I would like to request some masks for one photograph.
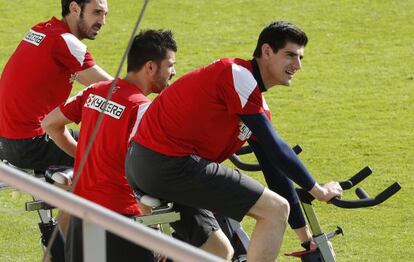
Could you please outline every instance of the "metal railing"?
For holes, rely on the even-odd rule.
[[[109,231],[144,247],[167,256],[175,260],[182,261],[198,261],[202,262],[225,261],[222,259],[190,245],[158,232],[92,202],[53,186],[14,168],[0,164],[0,180],[14,188],[28,193],[43,200],[52,205],[84,220],[86,226],[90,225],[92,230],[85,229],[85,232],[96,232],[95,228],[98,226],[105,230]],[[93,236],[84,233],[84,241],[87,241],[86,245],[95,247],[91,250],[84,250],[85,262],[92,261],[98,261],[106,251],[105,250],[104,241],[100,241]],[[91,241],[102,242],[103,245],[98,246],[93,243],[88,243]],[[98,233],[97,236],[102,235]]]

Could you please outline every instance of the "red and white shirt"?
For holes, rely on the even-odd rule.
[[[124,80],[118,79],[111,98],[106,107],[104,117],[95,140],[75,188],[74,193],[124,215],[137,215],[141,214],[132,190],[128,184],[125,174],[125,169],[124,165],[128,143],[132,131],[137,129],[142,116],[150,102],[142,93],[138,87]],[[62,113],[69,119],[77,123],[82,122],[75,158],[74,173],[76,174],[81,160],[84,156],[86,148],[100,113],[104,108],[107,95],[113,81],[103,81],[90,86],[82,91],[76,96],[68,99],[66,103],[60,106]]]
[[[30,30],[20,43],[3,70],[0,82],[0,136],[11,139],[21,139],[34,137],[45,133],[40,124],[45,115],[66,100],[70,94],[73,83],[77,76],[76,72],[87,69],[95,64],[91,55],[84,44],[69,31],[68,25],[52,16],[49,21],[37,24]]]
[[[142,119],[139,130],[132,140],[157,152],[170,156],[197,155],[211,161],[222,162],[234,153],[238,151],[251,135],[250,130],[241,122],[239,115],[257,114],[263,112],[268,113],[268,108],[254,75],[251,62],[239,59],[221,59],[207,66],[188,73],[176,81],[157,97]]]

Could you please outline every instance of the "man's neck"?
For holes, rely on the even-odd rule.
[[[261,92],[266,92],[267,90],[266,86],[265,85],[262,78],[261,71],[260,69],[256,58],[254,58],[251,62],[253,71],[253,75],[256,80],[258,85]]]
[[[68,27],[70,32],[76,37],[80,40],[82,40],[83,39],[79,36],[77,24],[73,17],[70,17],[70,15],[66,15],[68,16],[63,17],[61,21],[65,23]]]
[[[271,72],[269,71],[272,66],[269,66],[269,61],[265,59],[261,58],[256,58],[257,64],[260,71],[260,74],[262,78],[263,83],[267,91],[268,90],[274,86],[283,85],[287,85],[279,81],[275,79]]]
[[[140,72],[135,73],[131,72],[129,72],[124,79],[124,80],[137,86],[145,96],[149,95],[151,93],[150,86],[146,80],[145,77],[140,77]]]

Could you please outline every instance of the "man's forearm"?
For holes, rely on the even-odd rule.
[[[114,78],[113,77],[97,65],[94,65],[93,67],[86,69],[82,71],[78,72],[78,82],[86,86],[88,86],[94,83],[101,81],[111,80]]]
[[[56,145],[69,155],[73,157],[75,156],[76,149],[77,145],[77,141],[73,138],[68,130],[65,125],[72,122],[72,121],[65,117],[59,108],[56,108],[45,117],[41,123],[42,128],[46,131],[50,138],[52,138]]]
[[[295,232],[299,239],[301,243],[308,241],[310,241],[312,239],[312,235],[307,225],[305,226],[300,228],[294,229]]]
[[[49,134],[49,135],[53,140],[57,146],[63,150],[64,152],[73,157],[74,157],[76,152],[77,142],[71,135],[67,128],[65,126],[63,132],[61,131],[62,130],[53,132],[53,134]]]

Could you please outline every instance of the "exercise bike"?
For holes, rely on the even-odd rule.
[[[330,244],[329,240],[338,235],[343,234],[343,230],[339,227],[333,232],[324,233],[321,228],[319,221],[312,205],[313,197],[303,189],[296,188],[305,215],[309,226],[313,235],[313,240],[317,245],[317,249],[310,250],[309,243],[302,243],[305,250],[286,254],[286,255],[300,258],[304,262],[336,262],[334,250]],[[152,214],[148,215],[137,216],[133,220],[146,225],[157,225],[155,224],[167,225],[180,219],[180,214],[174,211],[172,202],[165,201],[152,197],[141,192],[135,192],[137,198],[142,203],[153,208]],[[247,248],[249,244],[249,237],[238,222],[227,217],[221,216],[217,214],[216,217],[223,231],[230,240],[235,251],[232,261],[237,262],[247,261]],[[358,208],[374,206],[383,202],[398,192],[401,188],[398,182],[396,182],[372,199],[361,187],[356,189],[356,193],[359,199],[355,200],[345,200],[337,198],[332,199],[331,203],[336,206],[342,208]],[[74,170],[62,168],[58,168],[47,171],[45,177],[54,182],[65,185],[71,185],[71,176]],[[253,164],[242,162],[238,156],[253,153],[249,146],[242,148],[238,153],[230,157],[230,161],[238,168],[245,171],[261,171],[260,165],[256,163]],[[365,167],[355,175],[349,179],[339,183],[344,190],[349,190],[373,173],[369,167]],[[36,200],[26,203],[26,211],[38,211],[42,221],[41,212],[45,211],[50,212],[53,207],[49,206],[44,202],[40,200]],[[297,155],[303,150],[299,145],[292,148]],[[50,213],[47,213],[46,220],[56,223]],[[162,231],[171,234],[171,231],[168,226],[163,226]],[[5,185],[0,184],[0,188]]]
[[[136,198],[142,203],[153,208],[152,214],[136,217],[135,220],[146,225],[162,224],[162,231],[171,234],[171,230],[167,224],[180,220],[180,214],[174,211],[174,203],[155,198],[141,191],[135,191]],[[234,250],[234,254],[232,260],[234,262],[243,262],[247,261],[247,250],[250,240],[248,235],[239,222],[231,218],[218,214],[214,214],[220,227],[229,240]],[[240,149],[241,150],[228,159],[238,168],[244,171],[261,171],[259,164],[251,164],[241,161],[238,156],[252,153],[251,147],[247,146]],[[296,146],[291,149],[298,155],[302,150],[300,146]]]
[[[130,218],[137,222],[149,226],[157,225],[163,233],[169,234],[174,236],[174,233],[169,226],[170,223],[180,220],[180,213],[173,210],[174,203],[154,198],[137,191],[134,196],[142,203],[148,206],[152,207],[152,213],[148,215],[135,216]],[[40,219],[39,227],[42,234],[41,239],[41,245],[44,252],[54,229],[58,224],[53,215],[53,210],[55,207],[50,205],[43,200],[33,197],[33,200],[25,203],[25,211],[36,211]],[[229,238],[233,239],[234,249],[236,252],[234,262],[241,262],[246,261],[247,246],[249,239],[246,233],[238,222],[229,218],[217,215],[216,217],[220,225]],[[4,163],[14,168],[18,169],[43,181],[55,184],[64,189],[69,188],[72,184],[73,168],[61,166],[62,167],[54,166],[49,168],[43,173],[37,173],[32,170],[19,168],[14,166],[4,160]],[[63,254],[64,243],[59,241],[54,242],[55,248],[50,249],[53,261],[64,261],[60,254]],[[10,188],[5,183],[0,183],[0,189],[5,189]]]
[[[25,211],[37,211],[40,221],[38,224],[41,235],[40,238],[40,246],[44,252],[52,236],[53,231],[58,224],[53,213],[54,207],[48,204],[42,200],[32,196],[32,200],[25,202]],[[3,160],[2,163],[26,173],[48,183],[54,184],[63,189],[68,189],[71,184],[71,179],[73,171],[71,167],[59,166],[51,166],[44,172],[38,172],[32,169],[26,169],[17,167],[13,165],[5,160]],[[64,261],[64,239],[62,235],[56,238],[52,246],[51,251],[52,261],[57,262]],[[0,189],[8,189],[10,188],[7,184],[0,182]]]
[[[306,250],[291,253],[287,253],[284,255],[300,258],[302,262],[335,262],[336,260],[335,253],[331,244],[330,243],[330,239],[343,234],[342,228],[338,226],[335,231],[324,233],[322,229],[312,204],[314,197],[305,190],[301,188],[296,188],[299,199],[307,221],[313,236],[313,241],[317,244],[317,248],[312,250],[310,248],[310,243],[302,243],[302,247]],[[337,197],[332,199],[330,202],[336,207],[349,209],[354,208],[361,208],[379,205],[397,193],[401,188],[399,183],[395,182],[380,193],[374,197],[370,197],[368,193],[361,187],[357,187],[355,191],[358,198],[354,200],[345,200]],[[339,183],[343,190],[349,190],[361,182],[366,178],[372,174],[372,169],[367,166],[362,169],[349,179]],[[235,166],[243,170],[252,171],[261,171],[260,165],[255,163],[246,163],[240,160],[239,155],[251,153],[252,151],[246,148],[237,154],[232,156],[230,159]],[[302,151],[301,147],[297,145],[293,149],[297,155]]]
[[[165,201],[151,196],[141,191],[135,191],[136,198],[143,204],[152,208],[152,213],[148,215],[144,215],[135,217],[135,221],[149,226],[154,225],[160,225],[160,231],[180,240],[179,236],[175,235],[173,231],[169,226],[170,223],[180,220],[180,213],[174,210],[174,203],[169,201]],[[242,227],[239,222],[228,217],[218,214],[214,214],[217,221],[220,227],[230,241],[234,250],[234,255],[231,262],[243,262],[247,261],[247,248],[250,240],[247,234]]]

